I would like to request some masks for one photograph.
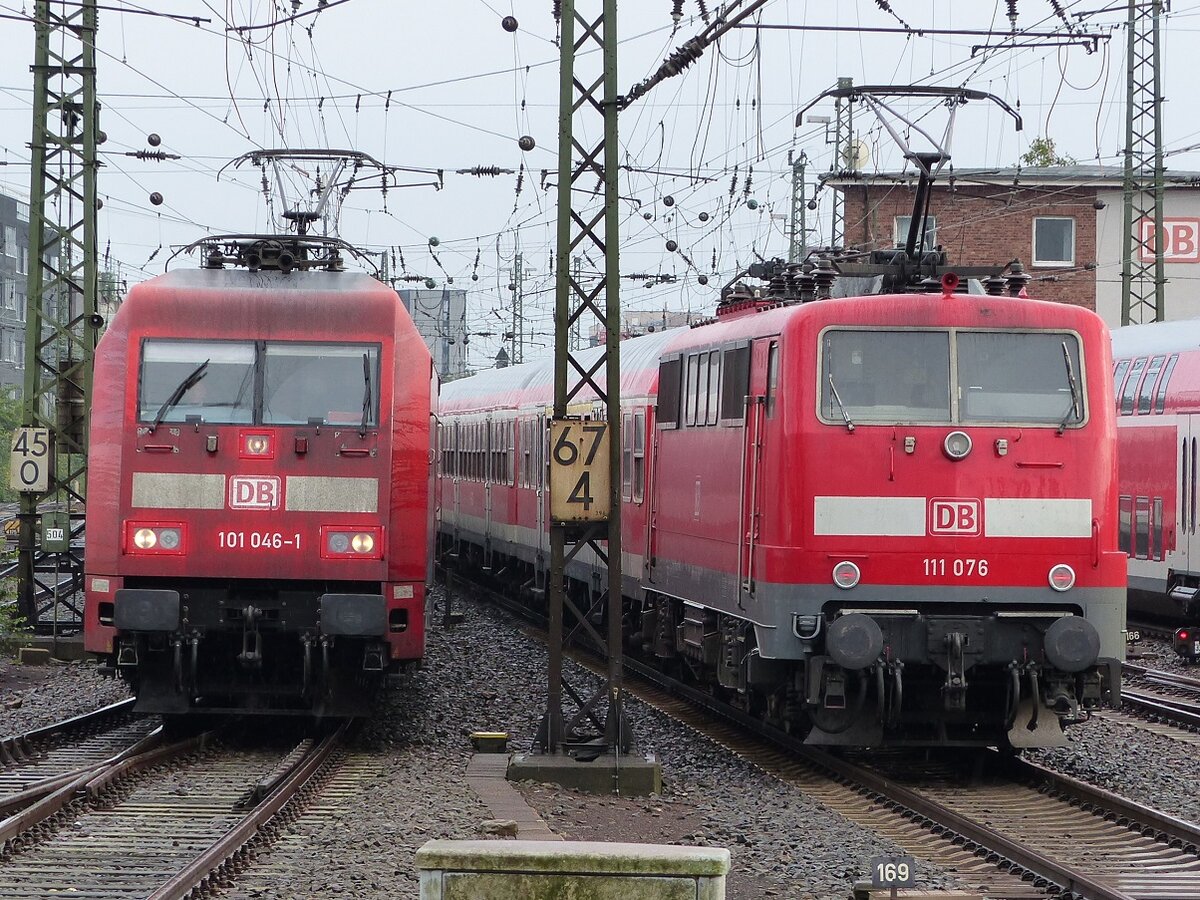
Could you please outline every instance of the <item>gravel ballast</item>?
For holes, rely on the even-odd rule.
[[[490,607],[466,604],[466,621],[452,628],[430,627],[425,667],[398,680],[379,699],[377,715],[359,731],[341,774],[317,798],[310,813],[299,818],[219,895],[270,900],[308,896],[371,898],[417,897],[414,851],[431,838],[479,838],[479,824],[493,816],[462,780],[471,751],[467,736],[478,729],[508,731],[512,750],[530,748],[544,704],[545,649]],[[852,884],[866,876],[868,858],[901,850],[766,775],[721,747],[632,698],[627,707],[639,752],[653,752],[663,764],[664,790],[660,796],[636,799],[588,796],[546,785],[522,785],[519,789],[553,829],[569,839],[630,840],[729,847],[734,861],[726,895],[732,900],[766,897],[847,897]],[[1068,730],[1069,748],[1030,754],[1039,761],[1188,819],[1200,819],[1200,799],[1188,795],[1200,766],[1189,761],[1186,745],[1098,718]],[[25,682],[5,678],[7,664],[0,664],[0,733],[13,733],[125,697],[123,683],[99,676],[91,665],[52,666]],[[952,881],[931,864],[918,862],[923,887],[953,887]],[[569,662],[566,669],[575,682],[591,677]]]

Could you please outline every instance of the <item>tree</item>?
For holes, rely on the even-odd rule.
[[[1057,152],[1054,139],[1049,137],[1039,137],[1032,140],[1027,151],[1020,158],[1020,163],[1025,166],[1036,167],[1066,166],[1077,164],[1077,160],[1069,155],[1061,155]]]
[[[10,449],[12,445],[12,434],[15,429],[20,426],[23,416],[23,404],[19,398],[14,398],[6,394],[0,393],[0,445],[6,449]],[[0,502],[11,502],[18,499],[18,494],[9,485],[6,465],[3,475],[0,479]]]

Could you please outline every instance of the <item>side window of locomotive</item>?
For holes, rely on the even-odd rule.
[[[661,362],[659,370],[658,392],[656,414],[657,425],[665,428],[677,428],[679,421],[680,380],[682,361],[679,357]]]
[[[1145,368],[1147,361],[1146,357],[1134,360],[1120,399],[1120,407],[1119,411],[1121,415],[1128,415],[1133,414],[1135,401],[1141,375]]]
[[[1086,385],[1080,363],[1079,341],[1073,334],[1037,332],[959,332],[957,338],[959,421],[1022,422],[1071,425],[1082,422],[1085,416]]]
[[[743,421],[745,412],[745,398],[749,389],[750,346],[744,346],[725,350],[723,355],[720,417],[722,421],[732,424],[739,424]]]
[[[285,425],[319,424],[376,426],[379,421],[379,345],[315,344],[273,342],[266,345],[264,358],[262,420],[264,424]]]
[[[248,424],[254,421],[255,389],[255,348],[253,343],[226,341],[177,341],[148,339],[143,341],[139,391],[139,422],[176,422],[197,421],[232,424]]]
[[[1160,414],[1164,413],[1168,384],[1176,364],[1178,356],[1173,354],[1167,361],[1164,372],[1160,378],[1154,405],[1154,410],[1155,414]]]
[[[767,418],[773,417],[775,412],[778,383],[779,357],[779,345],[777,341],[771,341],[768,350],[766,396],[765,401]]]
[[[707,415],[704,423],[716,426],[719,416],[720,377],[721,357],[720,351],[714,351],[709,352],[709,376],[707,394]]]
[[[821,417],[825,422],[842,425],[848,418],[851,422],[898,423],[951,421],[950,383],[950,334],[944,331],[828,330],[823,336],[819,392]]]
[[[1137,414],[1151,414],[1154,391],[1159,374],[1162,369],[1165,357],[1158,356],[1151,359],[1144,375],[1137,402]]]

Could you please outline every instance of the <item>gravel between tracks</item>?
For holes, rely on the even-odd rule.
[[[341,798],[324,798],[330,814],[301,817],[274,849],[267,851],[220,896],[271,900],[312,896],[368,898],[417,897],[413,852],[428,839],[478,837],[478,824],[490,815],[461,780],[470,752],[467,735],[471,730],[508,730],[514,750],[528,748],[542,710],[545,651],[490,608],[470,605],[465,623],[452,629],[430,628],[425,668],[407,676],[380,698],[379,712],[358,737],[353,756],[370,759],[371,776]],[[732,900],[766,897],[846,897],[870,856],[898,850],[734,757],[729,752],[633,700],[628,708],[640,750],[656,753],[664,765],[663,795],[646,799],[592,798],[548,786],[522,786],[528,801],[566,838],[727,845],[734,856],[727,896]],[[1191,820],[1200,819],[1200,800],[1188,788],[1200,773],[1182,744],[1096,718],[1069,731],[1069,748],[1030,754],[1046,764]],[[12,682],[5,664],[0,664],[0,734],[20,731],[124,697],[122,683],[98,676],[90,665],[53,667],[32,683]],[[930,864],[918,864],[927,887],[950,886],[950,881]],[[20,696],[20,709],[4,705]]]
[[[0,660],[0,736],[9,736],[34,729],[126,699],[130,695],[124,682],[98,673],[94,664],[89,662],[76,662],[40,667],[22,666],[8,659]]]

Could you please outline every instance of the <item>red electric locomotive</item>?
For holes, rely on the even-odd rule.
[[[1015,297],[954,293],[952,276],[941,291],[797,302],[735,291],[709,323],[632,339],[621,344],[622,381],[624,630],[631,649],[739,698],[745,708],[820,744],[1000,744],[1042,746],[1062,743],[1062,724],[1118,699],[1125,613],[1125,562],[1117,546],[1115,448],[1108,331],[1088,310]],[[441,396],[441,550],[478,563],[541,597],[548,569],[545,416],[554,391],[550,361],[483,374],[448,385]],[[601,588],[605,570],[583,553],[568,566],[569,587],[581,602]],[[574,413],[600,414],[584,392]]]
[[[438,390],[429,352],[395,292],[365,274],[342,271],[341,241],[291,237],[208,238],[201,269],[170,272],[133,288],[97,347],[91,420],[87,517],[85,642],[134,684],[140,710],[172,714],[209,710],[347,715],[364,711],[367,691],[383,674],[424,655],[423,607],[432,525],[431,410]]]

